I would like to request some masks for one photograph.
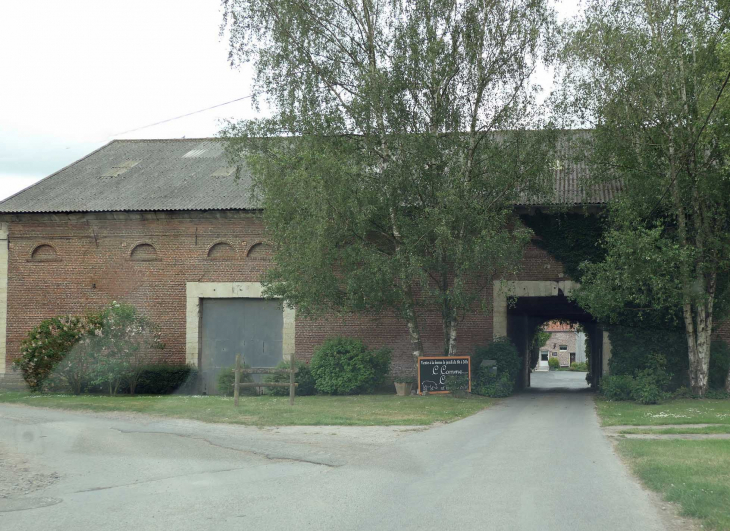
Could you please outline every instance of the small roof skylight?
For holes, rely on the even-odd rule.
[[[223,147],[220,142],[205,141],[197,145],[181,157],[186,158],[214,158],[223,154]]]
[[[118,163],[116,163],[110,168],[101,174],[102,177],[115,177],[120,175],[124,173],[139,163],[141,161],[135,160],[128,160]]]
[[[229,166],[225,167],[221,167],[211,174],[211,177],[224,177],[233,175],[236,171],[236,166]]]

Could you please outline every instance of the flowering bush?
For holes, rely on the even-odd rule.
[[[103,309],[99,316],[101,325],[89,342],[89,347],[95,352],[94,383],[107,385],[110,395],[115,396],[122,383],[129,383],[130,394],[134,394],[140,375],[149,361],[149,353],[151,349],[161,349],[165,347],[160,340],[160,333],[158,327],[132,305],[115,302]]]
[[[80,394],[90,384],[107,385],[111,395],[115,395],[122,382],[126,383],[133,395],[139,378],[147,363],[150,349],[163,348],[158,328],[147,318],[139,313],[134,306],[114,302],[98,313],[84,316],[64,316],[47,319],[30,331],[21,344],[21,357],[14,362],[15,367],[22,371],[24,379],[32,391],[41,391],[49,387],[67,385],[74,394]]]
[[[84,348],[75,349],[78,353],[75,360],[66,360],[69,354],[79,342],[81,338],[87,338],[97,330],[100,325],[98,317],[92,316],[77,317],[73,316],[62,316],[45,320],[30,331],[21,344],[21,357],[14,362],[15,367],[22,371],[24,379],[32,391],[42,391],[46,385],[50,385],[58,379],[64,380],[71,388],[74,393],[79,394],[88,377],[88,351]]]

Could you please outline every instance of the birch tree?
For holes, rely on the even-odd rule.
[[[540,59],[548,53],[554,15],[545,0],[313,0],[224,0],[224,30],[229,31],[231,64],[253,63],[256,95],[272,109],[272,118],[231,123],[223,130],[232,159],[242,158],[254,181],[254,193],[263,210],[267,233],[274,247],[273,266],[265,277],[266,294],[281,296],[303,315],[350,312],[380,313],[391,310],[407,324],[414,357],[424,354],[421,333],[423,314],[436,311],[441,315],[445,353],[456,354],[458,325],[466,315],[487,306],[495,273],[515,271],[530,231],[512,222],[513,203],[537,195],[544,189],[549,150],[535,111],[532,76]]]
[[[611,228],[604,243],[609,251],[605,262],[588,266],[578,301],[599,318],[611,319],[628,311],[663,310],[679,315],[686,334],[692,391],[701,396],[707,391],[711,336],[716,320],[716,303],[727,298],[727,272],[730,266],[730,202],[728,84],[730,69],[728,58],[728,14],[718,2],[703,0],[592,0],[587,3],[584,19],[575,24],[565,56],[563,89],[578,121],[594,128],[586,154],[594,179],[620,183],[623,191],[611,209]]]

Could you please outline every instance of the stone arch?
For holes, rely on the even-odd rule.
[[[142,242],[134,246],[130,254],[130,260],[135,261],[154,261],[158,260],[158,254],[156,249],[151,243]]]
[[[207,254],[207,258],[215,260],[230,260],[235,259],[236,255],[236,251],[234,247],[230,242],[226,241],[218,241],[209,247]]]
[[[32,261],[59,261],[58,255],[56,249],[52,245],[43,243],[36,246],[32,251],[30,257]]]

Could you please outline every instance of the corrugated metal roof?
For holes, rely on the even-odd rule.
[[[0,203],[0,213],[23,213],[206,210],[247,210],[258,208],[250,199],[251,175],[242,167],[239,181],[224,153],[225,140],[209,138],[204,139],[116,140]],[[583,186],[587,172],[585,166],[566,161],[556,161],[554,195],[543,199],[518,202],[518,205],[548,205],[603,204],[613,198],[618,189],[618,185],[605,185],[589,188]]]
[[[588,177],[589,172],[585,163],[558,159],[555,164],[554,175],[554,193],[546,197],[532,198],[517,202],[519,206],[544,205],[596,205],[605,204],[615,198],[621,187],[619,182],[602,183],[598,184],[589,182]]]
[[[171,140],[116,140],[0,203],[0,212],[10,213],[41,212],[167,211],[174,210],[244,210],[257,208],[250,200],[250,176],[243,170],[237,182],[224,152],[224,141],[219,139],[175,139]]]

